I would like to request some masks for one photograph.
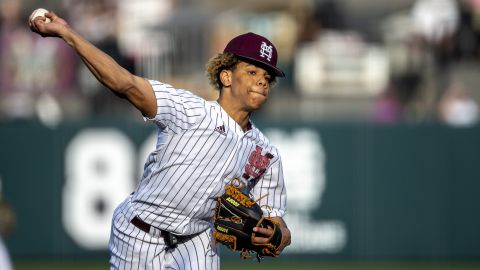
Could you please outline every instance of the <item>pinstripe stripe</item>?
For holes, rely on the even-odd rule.
[[[268,205],[272,215],[282,216],[285,212],[285,203],[286,199],[281,161],[278,151],[254,125],[246,132],[223,110],[217,102],[208,102],[187,91],[176,89],[162,82],[150,81],[157,100],[157,115],[152,119],[148,119],[158,126],[156,149],[148,156],[144,168],[144,172],[135,192],[117,208],[113,217],[111,239],[109,244],[111,255],[110,265],[112,269],[220,269],[218,254],[211,250],[209,234],[212,216],[216,202],[215,198],[224,192],[224,185],[237,178],[246,183],[249,191],[256,199],[265,195],[260,201],[260,205]],[[204,232],[171,250],[166,250],[163,238],[154,233],[160,230],[165,230],[180,235],[187,235]],[[155,232],[145,233],[129,222],[135,215],[154,227]]]

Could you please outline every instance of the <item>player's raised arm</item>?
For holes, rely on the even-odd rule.
[[[118,96],[128,100],[145,115],[149,117],[154,117],[157,109],[155,96],[151,86],[147,80],[132,74],[122,67],[108,55],[100,50],[73,30],[64,19],[60,18],[54,12],[49,12],[41,16],[35,15],[35,18],[30,18],[29,23],[30,29],[35,32],[44,37],[57,37],[61,38],[74,49],[88,68],[98,80],[101,83]]]

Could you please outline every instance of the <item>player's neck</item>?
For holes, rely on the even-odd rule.
[[[251,128],[250,119],[251,113],[233,105],[220,98],[218,102],[220,105],[235,122],[245,131],[249,130]]]

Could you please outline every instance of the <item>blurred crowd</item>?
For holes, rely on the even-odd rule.
[[[477,74],[479,66],[480,46],[480,1],[476,0],[457,1],[453,0],[415,0],[406,16],[398,15],[390,17],[385,24],[385,44],[390,56],[390,65],[389,80],[383,92],[377,98],[375,105],[375,118],[381,122],[409,121],[416,122],[434,121],[457,127],[468,127],[476,124],[478,120],[480,92],[477,88],[480,82]],[[410,30],[402,33],[398,28]]]
[[[283,119],[317,121],[367,121],[383,124],[438,122],[458,127],[472,126],[478,122],[480,94],[477,70],[480,66],[480,0],[397,0],[380,3],[373,0],[351,1],[345,0],[253,1],[247,0],[242,2],[213,0],[198,2],[185,0],[81,0],[45,1],[42,7],[53,10],[64,18],[80,33],[131,72],[148,78],[162,80],[190,90],[208,99],[214,99],[217,93],[210,88],[204,74],[204,66],[208,58],[219,52],[231,37],[242,32],[253,31],[268,36],[276,43],[280,53],[280,64],[287,72],[287,79],[281,81],[277,87],[278,95],[270,103],[266,111]],[[31,33],[26,25],[30,12],[39,6],[38,2],[23,0],[0,0],[0,121],[38,121],[52,128],[62,122],[105,117],[139,119],[137,113],[123,101],[115,98],[99,84],[83,65],[73,51],[59,39],[43,38]]]

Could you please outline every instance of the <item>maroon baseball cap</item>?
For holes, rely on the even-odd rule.
[[[272,70],[275,75],[279,77],[286,77],[283,71],[276,67],[278,57],[276,48],[269,40],[264,37],[251,32],[249,32],[238,36],[232,39],[225,47],[224,52],[228,52],[236,55],[248,61],[250,61],[254,64],[259,64],[264,66],[268,69]]]

